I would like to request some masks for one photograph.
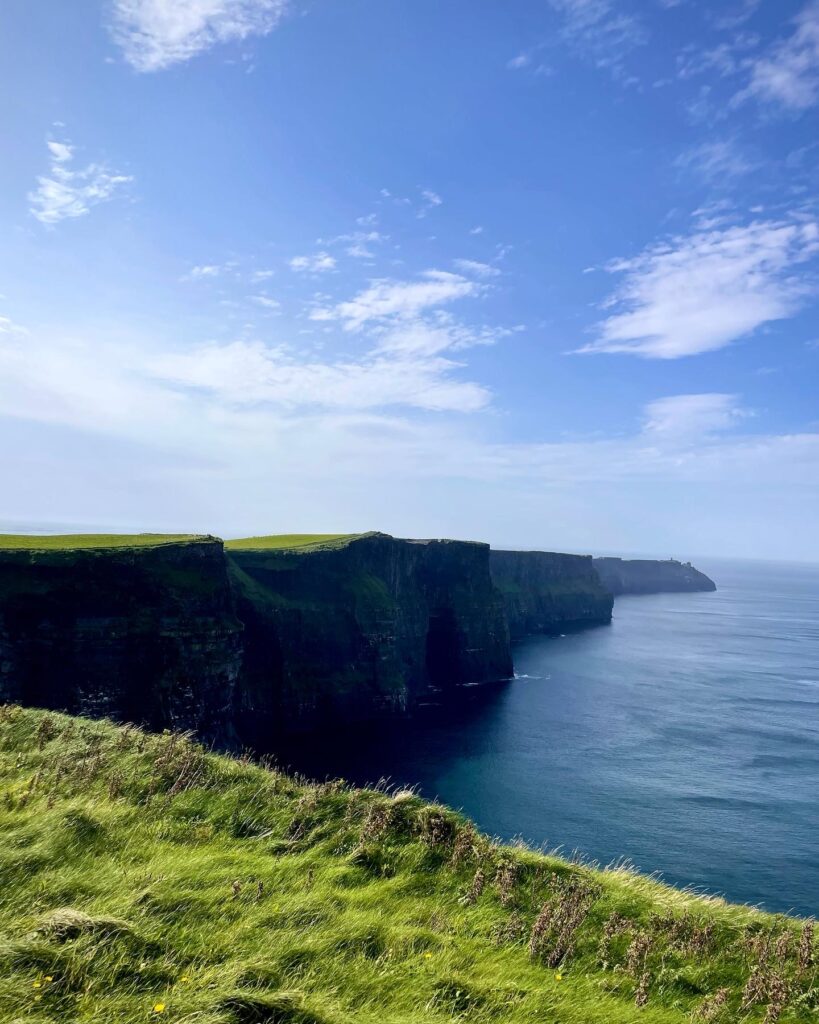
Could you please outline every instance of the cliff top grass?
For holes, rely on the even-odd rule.
[[[419,1024],[458,1021],[467,1024],[677,1024],[681,1022],[797,1022],[815,1020],[819,996],[812,925],[677,891],[624,869],[600,871],[520,848],[500,847],[456,814],[408,793],[354,790],[341,783],[313,784],[249,762],[210,754],[183,736],[160,735],[39,711],[0,707],[0,1021],[35,1023],[172,1021],[202,1024]]]
[[[212,539],[201,535],[181,534],[146,534],[90,534],[58,535],[37,534],[33,535],[0,534],[0,549],[13,550],[62,550],[87,549],[132,548],[156,546],[200,540]]]
[[[292,534],[288,535],[274,535],[226,540],[225,547],[229,550],[250,550],[254,551],[273,550],[285,550],[315,547],[341,547],[362,534]]]

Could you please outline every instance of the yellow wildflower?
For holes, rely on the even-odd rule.
[[[34,981],[32,986],[34,989],[38,989],[42,987],[42,982],[38,980],[39,981]]]
[[[190,977],[186,974],[184,974],[179,978],[180,982],[185,983],[190,981]]]
[[[157,1002],[153,1007],[153,1013],[160,1014],[164,1012],[166,1007],[166,1004],[162,1002]]]
[[[561,981],[563,977],[562,973],[558,972],[555,975],[555,980],[559,982],[560,981]]]
[[[45,976],[45,982],[49,983],[53,981],[53,976],[47,975],[49,976]]]
[[[433,954],[430,952],[425,952],[424,955],[425,958],[431,958]]]

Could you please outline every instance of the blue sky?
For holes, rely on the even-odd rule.
[[[3,521],[242,533],[381,529],[402,535],[474,537],[505,546],[819,559],[819,274],[819,2],[660,0],[184,0],[5,0],[0,18],[0,468],[7,483],[0,512]]]

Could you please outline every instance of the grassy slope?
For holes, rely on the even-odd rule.
[[[149,534],[106,534],[48,535],[28,535],[0,534],[0,549],[44,551],[55,550],[120,548],[155,546],[165,544],[187,542],[206,538],[195,535]]]
[[[789,1007],[768,1021],[816,1020],[817,978],[801,923],[687,895],[624,871],[596,872],[537,854],[494,846],[455,815],[410,796],[348,790],[339,784],[309,785],[244,762],[206,753],[183,739],[7,706],[0,715],[0,1021],[125,1023],[163,1019],[201,1024],[330,1024],[349,1021],[384,1024],[449,1021],[614,1024],[624,1022],[763,1021],[769,997],[785,986]],[[750,976],[761,1003],[739,1009]],[[707,999],[725,988],[726,1005]]]
[[[225,547],[230,550],[251,550],[256,551],[293,549],[318,546],[341,547],[359,534],[295,534],[293,535],[273,535],[229,540],[225,542]]]

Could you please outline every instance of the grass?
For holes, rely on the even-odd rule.
[[[497,846],[454,813],[408,794],[353,790],[340,783],[312,784],[248,762],[207,753],[187,739],[6,705],[0,712],[0,1020],[23,1024],[170,1020],[192,1024],[410,1024],[457,1021],[473,1024],[590,1024],[815,1021],[819,999],[814,940],[810,924],[684,893],[623,869],[599,871],[522,849]]]
[[[154,546],[205,539],[197,535],[171,534],[118,534],[28,535],[0,534],[0,549],[37,551],[84,549],[130,548]]]
[[[226,540],[225,547],[229,550],[249,550],[254,551],[296,549],[312,547],[341,547],[360,534],[293,534],[291,535],[276,535]]]

